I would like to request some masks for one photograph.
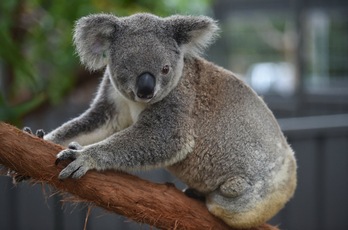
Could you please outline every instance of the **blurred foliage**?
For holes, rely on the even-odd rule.
[[[67,92],[73,88],[81,71],[78,58],[74,53],[74,48],[72,44],[72,33],[74,22],[79,18],[88,14],[102,12],[115,14],[119,16],[124,16],[139,12],[148,12],[163,16],[177,13],[190,14],[205,14],[212,0],[163,0],[159,1],[145,0],[64,0],[12,0],[0,2],[0,90],[0,120],[18,124],[22,116],[48,101],[54,103],[58,103]]]
[[[347,14],[341,14],[337,14],[337,13],[331,16],[330,27],[330,31],[328,40],[329,44],[328,43],[329,53],[329,71],[332,76],[336,78],[346,78],[348,74],[348,43],[348,19]]]
[[[241,75],[244,75],[253,64],[263,62],[271,62],[292,61],[290,56],[293,55],[289,42],[291,43],[293,38],[291,37],[294,29],[291,19],[288,15],[268,14],[253,12],[254,13],[236,14],[230,16],[221,26],[222,35],[218,42],[222,43],[223,50],[215,52],[220,53],[220,57],[216,55],[219,63],[228,68]]]
[[[287,11],[270,11],[266,14],[263,10],[258,10],[239,13],[232,13],[224,22],[220,22],[222,34],[212,56],[216,58],[215,62],[219,63],[225,67],[234,71],[241,75],[245,75],[253,64],[264,62],[286,62],[296,65],[297,53],[296,47],[297,43],[296,19],[293,11],[291,9]],[[304,31],[301,35],[303,40],[303,49],[304,63],[303,62],[304,72],[305,84],[316,84],[320,83],[324,88],[330,85],[328,83],[338,84],[341,88],[340,82],[347,82],[348,70],[348,20],[347,13],[343,11],[321,9],[316,11],[309,11],[304,14],[302,25]],[[318,19],[313,17],[313,12],[317,12],[322,16]]]

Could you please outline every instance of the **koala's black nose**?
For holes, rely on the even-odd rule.
[[[151,74],[147,72],[140,75],[137,80],[136,85],[137,92],[136,93],[139,98],[144,99],[150,99],[152,98],[154,94],[155,84],[155,77]]]

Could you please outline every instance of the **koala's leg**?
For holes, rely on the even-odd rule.
[[[44,136],[44,139],[67,147],[69,143],[73,141],[77,142],[83,146],[95,143],[109,137],[111,134],[124,128],[128,125],[128,120],[123,118],[121,123],[119,119],[120,114],[125,110],[123,101],[121,100],[121,96],[116,93],[109,93],[115,91],[115,90],[110,82],[109,77],[105,76],[99,87],[97,95],[94,99],[89,109],[78,117],[71,120]]]
[[[243,194],[250,186],[247,181],[244,178],[237,176],[230,178],[221,185],[220,186],[220,191],[223,196],[229,197],[234,198],[232,197],[237,197]]]
[[[206,206],[211,213],[220,218],[230,226],[237,228],[249,228],[257,226],[267,221],[282,207],[283,203],[278,202],[282,194],[272,194],[265,186],[264,181],[260,181],[255,183],[251,183],[245,179],[238,177],[233,177],[229,179],[216,190],[207,196]]]
[[[76,159],[60,172],[59,178],[63,179],[68,177],[79,178],[85,174],[88,170],[93,169],[99,170],[114,169],[128,171],[140,170],[163,167],[171,165],[185,158],[187,154],[193,150],[195,142],[193,132],[193,124],[189,110],[191,107],[185,104],[176,104],[182,101],[177,99],[177,94],[171,101],[169,96],[160,103],[155,104],[143,111],[139,117],[138,121],[131,126],[119,132],[115,133],[106,139],[94,144],[88,145],[81,149],[68,149],[64,150],[57,155],[58,161],[70,158]],[[167,105],[164,101],[170,100]]]
[[[219,189],[216,190],[207,196],[206,204],[209,211],[214,215],[221,219],[227,224],[232,227],[237,228],[247,228],[256,226],[264,222],[264,219],[260,218],[263,215],[260,215],[259,210],[255,210],[254,206],[255,202],[253,196],[257,195],[252,193],[252,189],[248,183],[242,178],[237,177],[235,178],[231,178],[221,185]]]
[[[105,99],[104,101],[100,100],[93,104],[88,110],[78,117],[69,121],[65,123],[61,126],[44,136],[44,139],[67,147],[69,143],[75,141],[82,145],[86,145],[94,143],[104,139],[109,136],[115,131],[113,122],[115,122],[117,114],[115,111],[115,105],[111,105]]]

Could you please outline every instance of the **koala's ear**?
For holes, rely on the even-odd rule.
[[[219,28],[216,22],[212,19],[208,17],[204,16],[184,16],[177,15],[166,18],[167,23],[169,23],[170,30],[172,31],[172,35],[178,44],[183,47],[185,52],[190,55],[199,55],[203,50],[205,48],[212,43],[218,34]]]
[[[95,70],[99,69],[103,67],[108,63],[110,47],[112,40],[120,26],[118,18],[110,14],[96,14],[94,15],[87,16],[78,20],[75,25],[74,36],[74,43],[76,47],[77,52],[80,57],[81,62],[86,65],[90,69]]]

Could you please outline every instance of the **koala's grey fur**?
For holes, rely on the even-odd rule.
[[[128,171],[165,167],[194,190],[206,197],[206,203],[210,212],[224,220],[229,225],[242,228],[255,226],[269,219],[279,211],[293,194],[296,186],[296,163],[293,152],[283,135],[272,113],[254,91],[230,72],[204,60],[198,55],[202,49],[212,42],[218,29],[214,20],[203,16],[174,16],[163,18],[148,14],[138,14],[127,17],[117,17],[107,14],[98,14],[81,18],[76,25],[74,40],[81,61],[90,69],[98,69],[106,66],[104,77],[99,87],[98,92],[89,109],[80,116],[64,124],[44,137],[44,139],[67,146],[73,141],[82,144],[72,143],[69,148],[59,153],[57,159],[76,158],[58,175],[62,179],[69,177],[79,178],[91,169],[101,170],[112,169]],[[156,83],[150,98],[143,99],[137,96],[137,78],[146,72],[152,75]]]

